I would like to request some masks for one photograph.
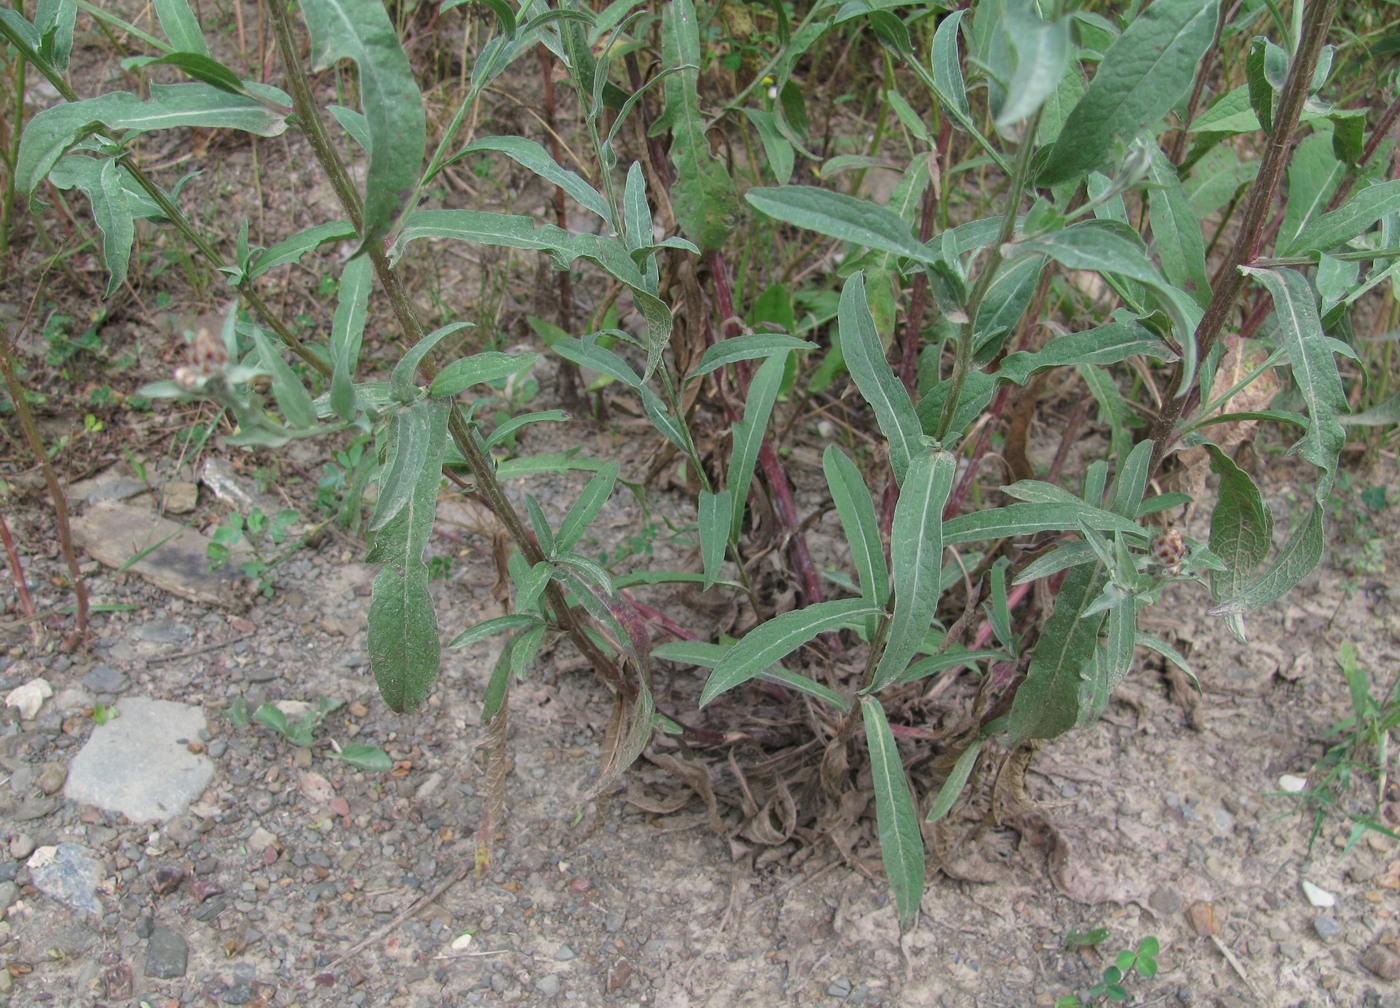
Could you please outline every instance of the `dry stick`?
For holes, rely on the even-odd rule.
[[[1257,260],[1264,232],[1264,222],[1285,169],[1300,116],[1325,38],[1339,0],[1318,0],[1307,8],[1300,46],[1291,65],[1280,99],[1274,129],[1244,210],[1239,233],[1225,261],[1224,271],[1194,336],[1198,364],[1202,366],[1218,340],[1237,301],[1245,279],[1239,268]],[[1176,429],[1190,395],[1176,393],[1162,405],[1149,436],[1154,443],[1148,474],[1154,474],[1177,439]],[[1171,387],[1178,387],[1183,376],[1180,364],[1174,370]]]
[[[30,624],[32,637],[36,646],[40,643],[42,635],[41,630],[36,620],[36,614],[32,598],[25,580],[23,567],[13,538],[3,513],[0,513],[0,537],[3,541],[26,622]]]
[[[23,432],[33,455],[44,475],[52,503],[59,536],[60,548],[69,572],[75,598],[75,623],[73,631],[62,642],[61,649],[66,652],[75,649],[85,638],[88,632],[88,593],[74,550],[66,496],[51,465],[40,434],[16,372],[13,353],[14,345],[10,342],[7,327],[0,327],[0,368]]]
[[[426,894],[380,928],[329,963],[326,968],[328,970],[336,967],[382,939],[425,906],[437,900],[450,888],[465,877],[472,868],[474,863],[472,859],[462,858],[460,867],[430,892]]]

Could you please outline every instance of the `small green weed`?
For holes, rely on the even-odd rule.
[[[264,703],[249,716],[245,699],[239,697],[234,700],[226,714],[228,721],[239,729],[256,723],[275,732],[299,747],[310,747],[314,741],[313,735],[329,714],[343,705],[343,701],[320,697],[305,714],[292,721],[274,704]],[[332,757],[362,770],[373,772],[386,772],[392,769],[392,761],[382,748],[363,744],[339,745],[333,738],[329,740]]]
[[[252,554],[251,558],[242,561],[239,565],[244,574],[256,583],[259,592],[265,597],[271,597],[274,587],[271,573],[304,545],[305,536],[289,539],[290,530],[300,517],[295,510],[283,509],[271,520],[256,506],[247,517],[235,512],[213,532],[207,550],[211,571],[219,569],[231,560],[240,541],[246,544]]]
[[[1116,956],[1114,964],[1105,969],[1100,981],[1081,994],[1072,994],[1059,998],[1055,1003],[1055,1008],[1079,1008],[1105,1002],[1116,1004],[1126,1002],[1128,995],[1124,982],[1134,973],[1147,980],[1155,976],[1158,968],[1156,958],[1159,952],[1159,941],[1154,937],[1149,936],[1141,940],[1135,951],[1123,950]],[[1098,935],[1102,929],[1089,934]]]

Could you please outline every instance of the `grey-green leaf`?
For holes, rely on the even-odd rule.
[[[1190,87],[1199,64],[1213,40],[1219,0],[1157,0],[1137,15],[1107,52],[1087,90],[1068,117],[1036,181],[1043,187],[1069,181],[1105,164],[1112,154],[1115,142],[1128,142],[1142,130],[1151,128],[1171,110]]]
[[[473,385],[493,382],[516,375],[530,367],[540,356],[534,353],[509,354],[496,351],[485,351],[450,362],[434,378],[429,390],[431,396],[449,398]]]
[[[426,141],[426,123],[421,97],[413,73],[382,0],[303,0],[301,7],[310,34],[313,66],[324,70],[343,57],[354,61],[358,68],[358,88],[369,134],[369,166],[365,182],[363,244],[381,242],[414,188],[422,168]]]
[[[864,247],[916,258],[922,257],[923,250],[911,233],[910,228],[898,214],[870,201],[809,186],[782,186],[750,189],[744,196],[750,204],[769,217]]]
[[[403,568],[387,563],[374,579],[372,600],[368,615],[368,648],[370,663],[382,696],[391,709],[397,712],[413,711],[421,704],[437,675],[440,661],[440,646],[427,569],[420,559]]]
[[[750,383],[744,415],[740,422],[734,426],[732,454],[726,474],[726,484],[732,496],[731,502],[732,514],[729,535],[735,542],[739,537],[753,473],[770,417],[781,386],[786,364],[786,353],[768,358],[754,375]]]
[[[1034,738],[1052,738],[1069,730],[1079,723],[1081,708],[1081,688],[1091,673],[1103,614],[1085,619],[1083,613],[1099,595],[1105,579],[1099,564],[1093,563],[1071,569],[1056,596],[1054,609],[1035,647],[1025,681],[1019,687],[1013,702],[1009,726],[1009,745],[1014,747]]]
[[[861,706],[875,794],[877,826],[882,858],[894,897],[902,930],[908,930],[917,918],[924,888],[926,864],[921,829],[897,746],[879,701],[872,697],[862,697]]]
[[[1235,598],[1249,581],[1272,547],[1273,523],[1272,512],[1252,479],[1215,445],[1206,444],[1212,470],[1220,477],[1216,506],[1212,513],[1209,547],[1225,563],[1227,570],[1211,574],[1212,592],[1217,602]]]
[[[865,598],[874,606],[882,610],[887,606],[890,592],[888,569],[884,557],[877,516],[869,489],[859,469],[839,447],[833,444],[826,447],[823,457],[824,472],[852,558],[860,588]],[[867,627],[872,640],[875,627],[873,618]]]
[[[373,269],[368,257],[358,257],[347,262],[341,274],[337,306],[331,329],[331,353],[333,370],[329,401],[337,416],[347,422],[353,421],[356,413],[356,400],[353,383],[356,374],[368,309],[368,301],[373,282]]]

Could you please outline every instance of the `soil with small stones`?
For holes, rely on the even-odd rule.
[[[0,731],[0,903],[0,985],[14,1005],[262,1005],[691,1004],[1045,1005],[1092,984],[1117,952],[1150,935],[1160,940],[1157,976],[1128,980],[1133,1003],[1238,1006],[1400,1005],[1392,970],[1400,950],[1400,848],[1374,831],[1345,849],[1351,824],[1338,812],[1327,815],[1309,854],[1311,819],[1276,794],[1282,774],[1308,775],[1348,700],[1334,657],[1348,640],[1380,691],[1400,666],[1400,631],[1394,600],[1400,551],[1393,508],[1367,528],[1384,539],[1384,567],[1359,575],[1345,562],[1360,545],[1337,542],[1327,566],[1281,604],[1248,617],[1253,644],[1241,647],[1203,616],[1203,592],[1183,585],[1152,629],[1188,652],[1205,692],[1185,701],[1169,696],[1159,675],[1140,670],[1097,724],[1039,749],[1029,779],[1032,796],[1070,845],[1069,863],[1054,873],[1030,838],[969,823],[965,841],[933,862],[918,927],[902,937],[882,879],[858,871],[824,841],[759,845],[734,807],[721,801],[719,827],[678,778],[644,759],[600,802],[589,797],[610,703],[601,682],[565,661],[543,662],[511,692],[510,812],[484,872],[473,871],[482,808],[480,697],[496,656],[492,647],[447,652],[441,679],[422,711],[395,716],[378,700],[368,668],[363,624],[373,571],[351,545],[330,536],[278,570],[275,592],[236,615],[168,597],[136,578],[88,566],[97,613],[89,651],[69,656],[33,646],[22,623],[8,622],[3,688],[42,673],[56,691],[31,721],[6,707]],[[135,696],[175,700],[204,710],[209,731],[191,742],[215,760],[214,781],[188,810],[166,823],[137,823],[43,793],[43,768],[68,765],[93,728],[92,708]],[[454,557],[450,579],[433,583],[444,638],[494,612],[488,540],[468,530],[444,545]],[[81,913],[37,891],[28,859],[34,849],[66,843],[85,846],[100,859],[99,914]],[[257,725],[234,727],[231,704],[343,699],[306,750]],[[362,772],[333,759],[330,740],[382,745],[395,762],[390,773]],[[26,554],[37,605],[63,605],[57,561]],[[9,518],[22,542],[47,542],[53,523],[31,506]],[[692,705],[698,683],[678,672],[662,696]],[[723,793],[726,757],[714,749],[695,754]],[[1300,887],[1303,879],[1336,896],[1332,908],[1314,908]],[[82,681],[98,665],[120,694],[94,694]],[[1067,950],[1066,936],[1104,928],[1099,945]],[[604,528],[639,522],[618,501]],[[6,620],[17,613],[13,584],[6,585]]]

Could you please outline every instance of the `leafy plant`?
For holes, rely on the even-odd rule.
[[[936,745],[941,777],[926,816],[937,822],[995,754],[1002,820],[1014,823],[1029,747],[1096,721],[1144,648],[1185,667],[1169,643],[1139,630],[1140,616],[1175,579],[1208,585],[1209,609],[1243,639],[1245,613],[1279,599],[1318,565],[1349,409],[1336,357],[1355,358],[1344,320],[1393,273],[1400,182],[1386,181],[1385,118],[1328,102],[1334,0],[1317,0],[1275,43],[1263,6],[1161,0],[1113,19],[1069,3],[988,0],[961,11],[818,0],[801,13],[773,4],[760,31],[675,0],[658,7],[487,3],[496,31],[480,49],[460,99],[431,145],[421,88],[379,0],[303,0],[309,67],[286,0],[268,4],[287,89],[242,78],[212,57],[191,8],[176,0],[156,6],[165,42],[94,8],[89,12],[150,48],[144,58],[192,80],[78,99],[62,75],[72,24],[44,6],[35,23],[5,11],[0,31],[67,99],[27,122],[16,158],[17,188],[34,200],[43,182],[88,195],[114,290],[129,274],[135,220],[161,221],[224,274],[236,295],[220,331],[195,340],[189,362],[141,394],[217,403],[234,427],[224,444],[278,450],[295,440],[345,433],[364,440],[327,474],[332,493],[377,483],[366,560],[379,565],[368,620],[370,661],[384,699],[397,712],[421,705],[438,671],[441,649],[425,557],[444,474],[479,496],[503,529],[500,576],[512,586],[511,612],[458,632],[450,647],[505,638],[482,699],[490,788],[477,861],[483,864],[503,810],[509,689],[553,639],[567,638],[614,694],[596,789],[600,794],[662,731],[717,745],[729,736],[657,709],[650,678],[658,659],[710,668],[697,708],[755,685],[820,714],[791,719],[816,734],[827,788],[849,787],[869,767],[880,846],[902,927],[915,922],[926,879],[920,805],[900,738]],[[482,402],[537,361],[536,352],[445,352],[468,336],[466,319],[429,331],[410,291],[412,255],[438,241],[535,252],[612,290],[591,329],[535,324],[550,353],[644,415],[693,500],[699,557],[691,570],[612,571],[581,546],[624,475],[620,459],[507,455],[523,427],[570,419],[555,409],[524,414],[526,383],[497,417]],[[129,141],[147,131],[196,125],[275,136],[295,126],[337,198],[343,214],[258,248],[243,225],[228,258],[139,164]],[[514,62],[542,47],[565,68],[579,107],[582,155],[570,163],[528,136],[458,137],[484,94]],[[820,467],[852,567],[826,580],[815,566],[785,453],[796,406],[848,379],[860,436],[828,440]],[[806,104],[804,70],[837,40],[878,58],[885,68],[868,152],[826,159]],[[1309,471],[1303,507],[1276,550],[1273,507],[1234,453],[1249,424],[1288,428]],[[539,178],[555,196],[554,222],[433,202],[450,169],[505,163]],[[311,251],[348,242],[328,331],[281,318],[259,291]],[[631,588],[676,582],[726,594],[754,618],[743,638],[706,641],[633,597]],[[966,673],[979,680],[961,723],[939,735],[899,720],[929,682]],[[1051,375],[1074,405],[1054,459],[1031,459],[1025,431],[1047,409]],[[374,288],[393,317],[402,353],[387,375],[361,360]],[[892,169],[899,178],[889,201],[792,181],[807,160],[828,180]],[[588,478],[573,501],[512,500],[503,480],[580,471]],[[309,73],[353,61],[361,107],[318,106]],[[1192,501],[1209,474],[1217,485],[1205,543],[1167,519]],[[1156,970],[1146,940],[1096,995],[1113,998],[1128,972]],[[712,142],[718,125],[753,152],[743,178]],[[1065,457],[1095,414],[1096,456],[1066,472]],[[791,590],[775,594],[764,559],[781,550]],[[995,437],[1007,485],[987,475]],[[345,151],[361,161],[363,185],[345,169]],[[567,230],[566,202],[590,221]]]
[[[1124,950],[1116,956],[1114,964],[1104,969],[1101,979],[1081,995],[1068,995],[1055,1001],[1055,1008],[1078,1008],[1104,1002],[1117,1004],[1126,1002],[1129,996],[1124,982],[1135,973],[1144,979],[1156,977],[1159,942],[1154,936],[1140,940],[1135,950]]]
[[[300,520],[299,514],[293,509],[283,509],[271,519],[255,506],[246,517],[237,512],[230,514],[223,523],[212,531],[206,550],[211,571],[220,568],[236,556],[239,543],[243,543],[252,556],[239,562],[239,567],[264,597],[271,597],[274,589],[273,574],[276,568],[301,549],[314,530],[306,531],[289,541],[289,532]]]
[[[250,717],[243,697],[237,697],[227,712],[228,721],[236,727],[243,728],[255,723],[275,732],[293,744],[302,747],[309,747],[314,743],[313,735],[329,714],[343,706],[343,701],[321,697],[299,718],[290,721],[282,710],[272,703],[263,703]],[[392,761],[382,748],[359,743],[342,746],[330,738],[330,753],[332,757],[367,772],[387,772],[392,769]]]

